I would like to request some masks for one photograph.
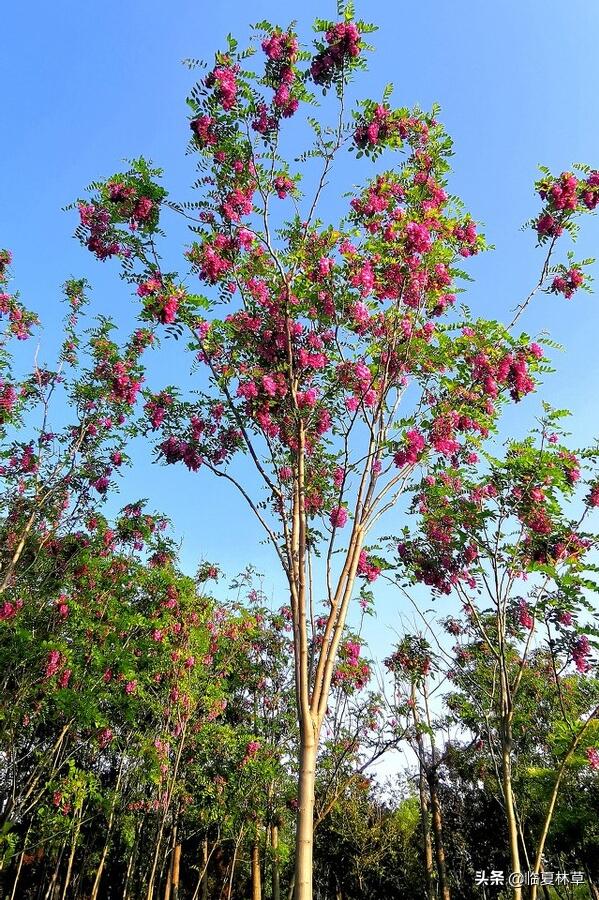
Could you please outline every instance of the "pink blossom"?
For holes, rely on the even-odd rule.
[[[98,741],[100,748],[104,748],[112,741],[114,736],[112,730],[108,727],[103,728],[98,735]]]
[[[406,227],[406,232],[408,248],[413,252],[421,254],[428,252],[431,248],[432,244],[429,229],[424,223],[409,222]]]
[[[274,378],[270,375],[264,375],[262,378],[262,386],[266,394],[272,397],[276,396],[277,390],[277,384]]]
[[[589,747],[586,751],[587,760],[590,766],[593,770],[599,770],[599,750],[593,747]]]
[[[342,467],[338,466],[333,470],[333,482],[336,488],[340,488],[343,483],[346,473]]]
[[[280,175],[275,178],[273,184],[279,198],[283,200],[294,187],[294,183],[290,178],[284,175]]]
[[[318,397],[318,390],[315,388],[310,388],[304,392],[298,391],[296,396],[298,405],[300,408],[305,407],[311,408],[316,404]]]
[[[13,602],[7,601],[0,605],[0,621],[8,621],[14,618],[23,606],[23,601],[19,599]]]
[[[394,457],[394,462],[396,466],[401,467],[407,464],[414,464],[419,460],[426,446],[426,441],[422,433],[415,429],[411,429],[406,432],[406,448],[397,452]]]
[[[72,673],[72,669],[64,669],[61,673],[58,679],[58,684],[60,688],[66,688],[70,680]]]
[[[572,657],[578,671],[582,674],[589,670],[589,663],[587,658],[590,654],[590,643],[586,635],[581,635],[574,643],[572,651]]]
[[[534,624],[534,619],[529,610],[526,603],[523,599],[519,601],[518,615],[518,619],[521,626],[528,629],[532,629]]]
[[[45,669],[45,678],[50,678],[56,673],[62,664],[63,660],[63,656],[61,652],[57,650],[51,650],[48,654]]]
[[[218,141],[214,130],[215,122],[210,116],[202,115],[191,121],[190,126],[198,141],[199,147],[205,147],[213,145]]]
[[[235,77],[236,73],[235,69],[219,66],[212,71],[206,80],[207,87],[215,87],[215,92],[217,97],[223,108],[228,111],[232,109],[236,102],[237,96],[237,85]]]
[[[241,396],[248,400],[256,398],[258,395],[258,389],[254,382],[244,382],[240,383],[237,389],[237,396]]]
[[[381,570],[379,566],[370,560],[365,550],[361,550],[357,570],[357,574],[366,578],[367,582],[374,582],[378,577]]]
[[[347,511],[345,507],[340,506],[333,509],[330,514],[330,519],[331,525],[335,528],[343,528],[348,520],[348,515]]]

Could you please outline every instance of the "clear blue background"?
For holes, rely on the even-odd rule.
[[[76,216],[60,209],[81,194],[87,182],[120,169],[122,159],[143,154],[165,168],[167,188],[177,197],[186,197],[195,172],[184,151],[189,136],[185,98],[195,76],[179,63],[186,57],[210,58],[229,30],[244,39],[250,23],[265,18],[281,23],[301,12],[300,29],[306,37],[314,16],[335,17],[334,2],[281,4],[270,0],[204,2],[185,0],[56,0],[49,2],[5,3],[1,19],[2,134],[0,176],[0,245],[14,250],[16,283],[26,303],[39,311],[46,325],[41,354],[50,360],[59,340],[60,286],[68,275],[87,276],[93,285],[94,309],[129,322],[131,306],[126,288],[119,282],[115,263],[99,264],[71,238]],[[455,173],[450,185],[484,227],[496,250],[471,263],[476,280],[467,301],[476,313],[504,318],[535,282],[541,262],[532,234],[519,228],[539,207],[532,188],[538,162],[559,171],[580,160],[599,167],[598,64],[599,4],[591,0],[506,0],[478,3],[467,0],[421,0],[417,3],[370,1],[358,6],[358,13],[381,27],[373,39],[377,49],[360,89],[364,96],[379,96],[385,82],[394,81],[398,105],[441,103],[442,117],[455,141]],[[203,471],[192,477],[184,469],[150,467],[149,454],[139,453],[133,475],[128,475],[123,502],[141,494],[176,520],[186,567],[192,569],[201,557],[216,561],[231,575],[251,562],[267,573],[265,587],[277,603],[285,600],[272,558],[238,499]],[[599,315],[596,298],[581,293],[572,302],[541,295],[522,324],[535,333],[545,327],[568,351],[556,357],[557,374],[546,380],[542,395],[555,405],[572,407],[576,442],[590,441],[597,433],[598,343]],[[378,622],[368,632],[383,653],[404,603],[383,590]],[[595,255],[599,230],[596,219],[585,221],[578,256]],[[538,397],[505,417],[505,434],[539,412]],[[365,173],[354,176],[346,162],[342,164],[328,202]],[[152,375],[156,384],[170,380],[171,374],[158,367]],[[185,239],[177,224],[174,237]]]

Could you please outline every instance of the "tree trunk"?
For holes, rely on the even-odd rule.
[[[10,896],[10,900],[15,900],[17,886],[22,869],[24,859],[27,847],[27,843],[32,825],[30,824],[25,835],[22,852],[21,852],[17,869],[14,879],[12,889]],[[0,896],[4,896],[3,892]]]
[[[165,811],[162,815],[161,820],[158,824],[156,834],[153,854],[148,881],[146,896],[146,900],[153,900],[154,894],[154,884],[158,867],[159,858],[166,814]]]
[[[243,828],[238,839],[235,844],[234,849],[233,856],[231,861],[230,876],[228,881],[227,900],[231,900],[232,896],[234,880],[238,849],[243,835]]]
[[[420,765],[419,786],[423,846],[425,864],[425,870],[426,892],[427,900],[435,900],[435,895],[433,854],[429,816],[429,803],[427,792],[426,776],[423,768]]]
[[[315,773],[317,742],[315,737],[306,738],[303,734],[300,745],[300,767],[298,791],[298,807],[296,833],[295,884],[295,900],[312,900],[313,896],[313,823],[315,780]]]
[[[166,877],[164,895],[163,900],[170,900],[174,882],[175,853],[177,845],[177,823],[175,822],[172,827],[171,832],[171,838],[170,842],[171,848],[168,858],[167,872]],[[161,872],[159,883],[162,881],[162,874]]]
[[[202,839],[202,852],[201,856],[202,870],[200,883],[201,895],[200,893],[201,900],[208,900],[208,866],[209,860],[208,839],[207,836]]]
[[[123,890],[122,900],[129,900],[130,895],[129,890],[133,873],[134,865],[136,858],[137,858],[141,835],[143,834],[143,824],[136,838],[133,845],[130,850],[125,879]]]
[[[599,887],[593,883],[589,880],[588,884],[589,892],[593,900],[599,900]]]
[[[280,900],[280,872],[278,847],[279,845],[278,824],[272,824],[271,829],[272,864],[272,900]]]
[[[56,885],[57,887],[59,873],[66,842],[62,843],[60,850],[50,883],[44,896],[44,900],[50,900],[54,897]]]
[[[295,872],[292,872],[288,891],[287,896],[287,900],[293,900],[295,892]]]
[[[518,830],[514,804],[512,785],[511,758],[510,753],[511,737],[509,731],[509,724],[505,724],[504,728],[502,752],[502,775],[504,799],[508,833],[511,868],[512,873],[521,875],[521,868],[518,838]],[[522,900],[522,888],[518,885],[514,885],[512,893],[513,900]]]
[[[337,880],[336,876],[334,876],[335,888],[335,900],[344,900],[342,891],[338,881]]]
[[[163,897],[163,900],[171,900],[172,880],[172,869],[173,855],[171,852],[167,873]],[[160,884],[162,877],[162,873],[157,883]]]
[[[438,874],[441,900],[450,900],[451,897],[447,874],[446,861],[443,834],[441,809],[439,800],[437,775],[435,769],[431,768],[428,773],[428,780],[431,803],[432,823],[434,836],[436,865]]]
[[[251,855],[251,874],[252,896],[252,900],[262,900],[261,873],[260,848],[258,829],[257,825],[252,844]]]
[[[423,847],[425,862],[425,876],[427,900],[435,900],[436,895],[431,834],[429,819],[429,811],[430,807],[426,775],[426,763],[424,743],[420,728],[415,686],[412,683],[411,692],[412,710],[418,754],[419,768],[419,794],[421,814]]]
[[[106,837],[100,861],[97,868],[92,891],[90,896],[90,900],[97,900],[100,883],[108,854],[115,815],[116,808],[125,757],[123,754],[116,781],[114,796],[112,802],[108,821]]]
[[[181,852],[182,850],[181,843],[177,843],[174,848],[173,854],[172,871],[172,900],[179,900],[180,867]]]

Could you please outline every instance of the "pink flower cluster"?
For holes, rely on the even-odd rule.
[[[580,185],[581,191],[581,199],[586,208],[592,211],[599,205],[599,171],[592,171],[586,180]]]
[[[370,583],[374,582],[380,574],[381,570],[380,566],[370,558],[365,550],[361,550],[357,568],[357,574],[362,577],[363,577]]]
[[[270,36],[262,41],[262,48],[269,60],[275,62],[294,62],[297,57],[298,47],[298,43],[296,37],[292,34],[277,30]]]
[[[203,148],[215,145],[218,140],[215,128],[215,121],[211,116],[205,115],[201,115],[190,121],[190,127],[196,138],[198,145]]]
[[[0,423],[7,421],[10,417],[16,403],[17,397],[17,392],[14,386],[6,383],[0,378]]]
[[[536,229],[540,238],[547,237],[559,237],[563,232],[563,226],[560,225],[555,217],[548,213],[544,213],[536,220]]]
[[[361,51],[359,30],[354,22],[339,22],[332,26],[325,34],[325,39],[328,46],[319,52],[313,59],[310,70],[311,75],[315,83],[327,87],[334,81],[336,76],[346,68],[350,61],[358,57]]]
[[[236,76],[239,70],[239,66],[218,66],[206,77],[206,85],[211,88],[214,87],[216,98],[224,110],[229,111],[235,106],[237,98],[237,85]]]
[[[12,255],[10,251],[6,249],[0,249],[0,283],[3,283],[7,280],[6,271],[8,267],[12,262]]]
[[[518,619],[519,623],[523,628],[532,629],[534,624],[534,619],[530,612],[527,604],[525,600],[521,599],[518,605]]]
[[[579,268],[573,267],[554,277],[551,287],[552,293],[561,294],[567,298],[565,299],[570,299],[574,293],[584,282],[584,276],[582,272]]]
[[[537,344],[531,344],[526,353],[522,351],[505,354],[496,362],[492,362],[485,353],[479,353],[470,359],[473,381],[480,383],[485,394],[493,399],[498,397],[501,386],[509,387],[512,400],[517,401],[534,389],[534,381],[528,371],[528,358],[542,358],[543,352]]]
[[[599,483],[591,486],[590,491],[586,500],[587,505],[591,507],[599,507]]]
[[[224,218],[229,222],[238,223],[242,216],[247,216],[251,214],[253,207],[253,197],[255,189],[254,183],[250,182],[245,188],[237,187],[233,188],[228,194],[222,203],[221,210]]]
[[[361,689],[366,686],[370,677],[370,668],[367,662],[360,659],[361,649],[360,643],[356,640],[349,639],[340,647],[340,665],[336,668],[333,678],[333,684],[337,686],[341,685],[346,689]]]
[[[407,223],[405,230],[406,238],[406,244],[408,252],[422,254],[426,253],[431,249],[432,245],[431,237],[429,227],[424,223],[412,222]]]
[[[44,674],[46,679],[50,678],[57,673],[63,664],[64,660],[63,654],[57,650],[51,650],[48,654],[46,661]]]
[[[273,184],[279,198],[284,200],[288,194],[294,189],[294,183],[287,175],[279,175],[274,179]]]
[[[144,406],[144,410],[146,413],[154,430],[159,429],[165,418],[167,408],[173,403],[173,397],[167,391],[163,391],[158,394],[150,397]]]
[[[454,235],[460,244],[460,256],[467,257],[477,253],[477,236],[476,225],[472,220],[468,220],[465,224],[459,225],[454,229]]]
[[[267,57],[266,80],[275,90],[273,101],[274,125],[277,116],[290,117],[297,111],[298,101],[292,92],[296,77],[293,65],[297,59],[298,49],[298,43],[295,35],[277,30],[262,42],[262,47]],[[254,129],[260,133],[264,134],[273,129],[268,126],[268,115],[266,109],[258,111],[263,121],[257,120],[254,124]]]
[[[586,756],[590,767],[594,770],[599,770],[599,750],[593,747],[589,747],[586,751]]]
[[[108,727],[104,727],[98,734],[98,744],[101,749],[103,749],[111,743],[114,737],[112,729]]]
[[[546,177],[539,184],[539,195],[546,202],[547,206],[535,222],[535,226],[540,239],[558,237],[563,233],[564,223],[572,213],[583,207],[591,211],[595,209],[599,203],[599,172],[593,170],[586,179],[579,179],[573,174],[569,172],[564,172],[556,178]]]
[[[445,517],[441,523],[432,518],[427,524],[428,542],[414,542],[398,544],[399,557],[403,564],[410,567],[418,580],[444,594],[450,594],[453,587],[461,581],[465,581],[469,586],[473,586],[473,579],[468,570],[467,566],[477,558],[477,548],[471,545],[455,552],[451,551],[452,533],[452,521],[450,517]]]
[[[113,364],[110,378],[111,386],[111,400],[118,403],[124,403],[131,406],[135,404],[137,396],[141,387],[142,379],[134,376],[131,371],[130,365],[126,362],[120,360]]]
[[[556,210],[563,211],[571,211],[575,210],[578,202],[578,196],[577,192],[578,180],[572,173],[564,172],[551,185],[548,189],[544,187],[540,189],[539,194],[543,200],[548,200],[551,206]]]
[[[380,104],[376,106],[370,119],[362,121],[357,127],[354,132],[354,142],[361,149],[365,149],[369,147],[374,147],[385,142],[389,136],[392,130],[390,120],[390,111],[385,107]]]
[[[589,641],[587,635],[582,635],[574,641],[572,649],[572,659],[579,673],[584,674],[590,667],[588,659],[591,650]]]
[[[137,293],[144,301],[144,308],[151,317],[162,324],[172,324],[176,320],[180,302],[183,296],[183,291],[165,291],[160,278],[154,276],[141,283],[137,289]]]
[[[277,117],[273,114],[269,112],[269,108],[264,102],[257,105],[257,114],[252,123],[253,130],[265,137],[267,137],[277,129],[278,123]]]
[[[193,471],[197,471],[202,464],[203,460],[197,449],[190,443],[182,439],[171,436],[164,441],[159,445],[159,449],[168,464],[172,464],[178,462],[183,461],[189,470]]]
[[[154,201],[149,197],[140,195],[135,187],[126,185],[120,182],[108,182],[107,185],[110,200],[114,203],[118,205],[119,209],[120,218],[124,218],[129,221],[131,229],[134,230],[147,221],[151,215],[154,209]]]
[[[244,766],[248,764],[251,760],[255,758],[261,746],[261,742],[257,740],[253,740],[248,742],[245,750],[245,754],[240,765]]]
[[[199,269],[199,275],[201,279],[212,285],[217,284],[231,269],[233,265],[232,257],[239,248],[239,237],[235,238],[218,232],[203,244],[194,244],[186,253],[187,258]]]
[[[14,618],[23,607],[23,600],[19,599],[15,601],[5,601],[0,606],[0,621],[8,621]]]
[[[346,524],[348,520],[348,513],[346,508],[342,506],[338,506],[333,509],[330,514],[330,523],[335,528],[343,528]]]
[[[390,657],[384,660],[385,665],[390,672],[402,672],[414,675],[424,676],[428,674],[431,668],[431,660],[430,655],[417,646],[410,647],[410,645],[402,646]]]
[[[85,245],[99,260],[104,260],[112,256],[120,254],[123,248],[120,243],[112,238],[110,231],[110,215],[107,209],[95,204],[80,203],[78,206],[79,210],[81,225],[90,232]]]
[[[405,438],[406,446],[401,450],[397,451],[394,457],[395,466],[402,467],[409,464],[416,464],[421,458],[426,446],[426,441],[424,435],[416,429],[411,429],[406,432]]]
[[[10,294],[0,290],[0,317],[4,315],[8,316],[10,333],[20,340],[26,340],[31,334],[31,330],[34,325],[38,324],[37,316],[25,309],[21,303],[15,297]],[[0,251],[0,286],[6,281],[6,267],[12,258],[9,251]],[[1,261],[4,258],[6,261],[3,265]]]

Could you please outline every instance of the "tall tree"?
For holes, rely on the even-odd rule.
[[[143,161],[95,186],[92,197],[80,202],[79,237],[98,258],[118,257],[141,302],[142,319],[186,337],[197,377],[187,391],[170,388],[146,398],[150,428],[161,431],[158,453],[167,463],[207,470],[238,489],[267,535],[287,581],[292,612],[299,761],[296,843],[296,897],[311,898],[315,764],[335,666],[357,578],[373,581],[380,570],[367,545],[367,535],[395,503],[425,452],[457,462],[472,452],[471,444],[492,429],[502,402],[531,392],[540,363],[536,345],[493,322],[449,319],[463,260],[485,247],[474,222],[445,188],[451,144],[436,114],[390,106],[391,85],[378,101],[360,101],[348,123],[347,109],[353,77],[365,68],[366,38],[374,27],[354,19],[352,4],[339,5],[339,21],[316,20],[314,48],[302,50],[295,29],[258,24],[263,60],[249,69],[256,47],[241,50],[233,37],[189,95],[192,152],[199,155],[198,201],[170,202],[154,171]],[[545,285],[556,240],[578,213],[597,204],[597,173],[565,174],[558,179],[544,178],[546,206],[534,226],[548,250],[537,289]],[[324,222],[318,212],[337,157],[348,150],[355,153],[355,172],[366,167],[366,186],[355,191],[338,222]],[[167,209],[185,216],[195,237],[185,252],[191,271],[183,276],[169,270],[159,254],[160,223]],[[301,170],[284,161],[285,130],[302,107],[312,142],[301,147],[296,125],[289,132]],[[571,263],[554,276],[554,290],[569,294],[585,280],[580,267]],[[312,640],[315,605],[322,601],[326,621],[319,644]],[[193,274],[209,289],[209,296],[194,294],[187,286]],[[313,116],[317,90],[325,94],[322,121]],[[402,153],[385,172],[377,161],[387,153]],[[235,459],[241,452],[253,463],[254,478]],[[534,291],[520,306],[513,322],[527,306]]]

